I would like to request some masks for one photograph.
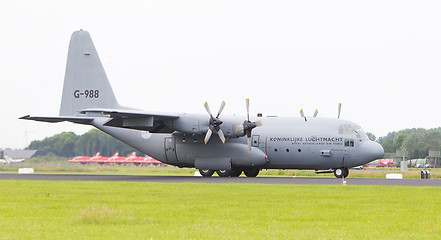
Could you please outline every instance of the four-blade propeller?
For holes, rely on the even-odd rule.
[[[247,118],[242,125],[237,125],[235,128],[235,132],[242,132],[245,136],[246,134],[247,138],[249,153],[251,153],[251,145],[252,129],[254,129],[254,128],[262,125],[262,121],[251,122],[249,118],[249,99],[246,99],[247,117]]]
[[[219,116],[223,110],[225,106],[225,101],[222,101],[221,105],[217,114],[216,117],[213,117],[207,102],[205,102],[204,106],[206,110],[210,116],[209,124],[209,128],[208,128],[204,141],[206,145],[212,134],[212,132],[216,132],[223,143],[225,143],[225,137],[221,129],[220,130],[220,125],[224,122],[219,119]]]

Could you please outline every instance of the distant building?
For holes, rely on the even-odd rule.
[[[29,159],[33,157],[37,154],[37,150],[13,150],[8,149],[4,150],[0,150],[0,159],[5,159],[5,156],[7,156],[13,159]]]
[[[441,163],[441,155],[440,151],[430,151],[429,149],[429,156],[426,157],[426,163],[428,166],[435,167],[440,167]]]

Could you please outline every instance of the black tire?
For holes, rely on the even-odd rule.
[[[238,177],[242,174],[242,170],[240,169],[232,169],[230,175],[230,177]]]
[[[203,169],[199,169],[200,174],[204,177],[210,177],[214,174],[214,170]]]
[[[349,171],[347,167],[344,167],[340,168],[334,169],[334,174],[336,178],[345,178],[349,175]]]
[[[248,177],[255,177],[259,174],[260,170],[261,169],[246,169],[248,170],[244,170],[244,174]]]
[[[231,173],[231,170],[216,170],[216,172],[219,176],[220,177],[229,177]]]
[[[347,178],[349,174],[349,169],[346,167],[343,168],[344,174],[343,176],[345,177],[343,178]]]

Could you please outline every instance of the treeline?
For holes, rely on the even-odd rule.
[[[417,128],[419,129],[414,128],[412,129],[407,129],[396,132],[390,132],[386,136],[378,138],[378,142],[383,146],[385,153],[394,153],[398,150],[405,148],[406,149],[408,158],[413,159],[419,159],[427,157],[430,151],[441,151],[441,128],[429,129]]]
[[[35,150],[39,150],[47,154],[51,153],[55,155],[64,157],[83,156],[91,156],[97,152],[104,156],[111,156],[114,152],[119,152],[121,156],[125,156],[136,150],[114,138],[96,129],[93,129],[82,135],[77,135],[72,132],[65,132],[40,140],[33,141],[26,149]],[[383,146],[385,153],[393,153],[406,147],[408,158],[415,159],[428,157],[429,150],[441,151],[441,128],[431,129],[407,129],[396,132],[389,132],[387,136],[379,137],[376,141]],[[375,135],[369,133],[369,137],[373,140],[375,140]]]
[[[110,156],[119,151],[120,156],[125,156],[136,150],[122,142],[96,129],[93,129],[82,135],[77,135],[72,132],[65,132],[40,140],[32,141],[26,149],[33,150],[38,150],[45,154],[53,154],[62,157],[87,156],[91,156],[98,152],[100,152],[102,156]]]

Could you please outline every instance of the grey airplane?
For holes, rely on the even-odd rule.
[[[180,167],[197,168],[203,177],[210,177],[216,172],[221,177],[238,177],[242,172],[248,177],[256,177],[261,169],[301,169],[324,170],[319,172],[333,172],[337,178],[348,177],[350,167],[359,166],[383,157],[384,151],[381,145],[368,139],[367,135],[358,124],[340,119],[341,104],[336,118],[325,118],[317,117],[317,110],[312,117],[306,117],[301,110],[301,117],[263,117],[259,115],[253,119],[249,115],[249,99],[246,100],[246,116],[220,116],[226,102],[221,103],[219,110],[214,115],[206,102],[204,106],[208,114],[167,113],[139,110],[119,105],[114,94],[91,38],[88,32],[80,30],[73,33],[70,41],[59,117],[23,116],[22,119],[55,123],[65,121],[93,126],[146,154],[164,163]]]

